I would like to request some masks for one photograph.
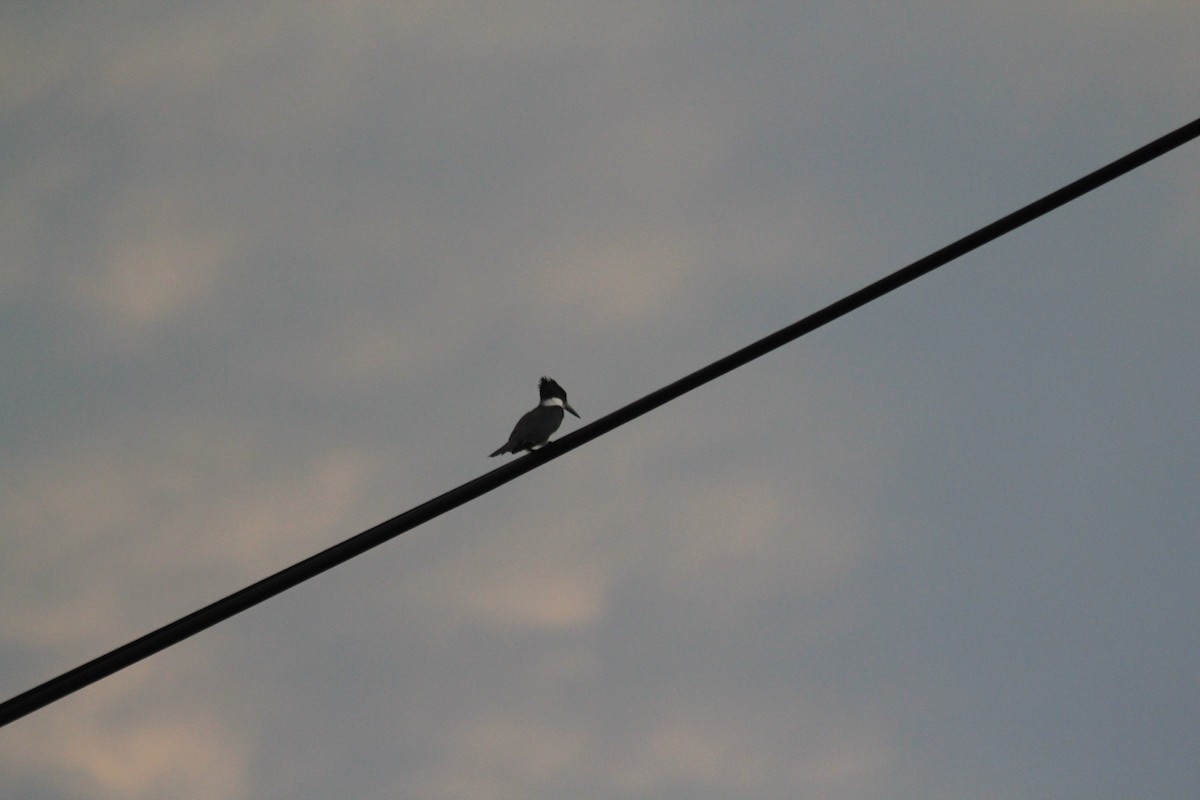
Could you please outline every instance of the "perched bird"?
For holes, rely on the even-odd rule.
[[[537,407],[523,415],[517,423],[509,437],[508,442],[490,455],[492,457],[505,453],[516,453],[539,448],[547,443],[550,437],[560,426],[564,416],[564,410],[579,418],[579,414],[568,404],[566,393],[558,383],[547,377],[542,377],[539,383],[540,403]]]

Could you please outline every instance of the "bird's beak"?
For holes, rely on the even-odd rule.
[[[578,418],[581,418],[579,414],[568,404],[564,403],[564,409],[570,413]]]

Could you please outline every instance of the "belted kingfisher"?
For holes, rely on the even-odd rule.
[[[542,377],[539,383],[540,403],[537,407],[523,415],[514,428],[507,443],[488,456],[492,457],[505,453],[518,453],[522,451],[537,449],[546,444],[551,436],[560,426],[564,416],[564,410],[579,418],[579,414],[568,404],[566,392],[557,382],[547,377]]]

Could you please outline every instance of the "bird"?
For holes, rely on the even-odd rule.
[[[580,416],[567,401],[566,391],[553,379],[543,376],[539,383],[540,404],[521,417],[515,426],[507,442],[488,457],[493,457],[506,453],[516,454],[522,451],[538,449],[549,441],[550,436],[559,428],[564,416],[564,410],[579,418]]]

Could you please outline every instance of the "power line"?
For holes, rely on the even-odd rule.
[[[625,406],[545,446],[306,559],[0,704],[0,726],[5,725],[252,607],[494,489],[586,443],[792,341],[864,305],[1200,136],[1199,118],[1048,195],[863,288],[790,325]]]

